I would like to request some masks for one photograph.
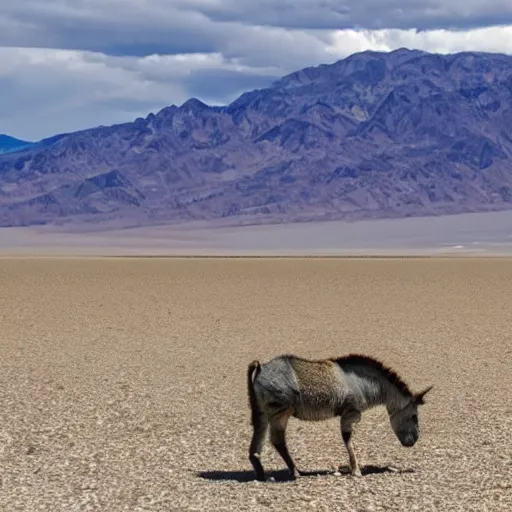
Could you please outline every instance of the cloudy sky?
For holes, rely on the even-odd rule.
[[[368,49],[389,51],[403,46],[443,53],[465,50],[497,51],[512,54],[512,0],[12,0],[0,0],[0,133],[33,140],[61,132],[126,121],[155,112],[169,104],[180,104],[193,95],[210,104],[226,104],[244,91],[269,85],[276,78],[303,67],[332,62],[356,52]]]

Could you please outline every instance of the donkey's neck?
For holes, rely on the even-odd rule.
[[[364,369],[362,372],[355,369],[346,373],[345,377],[350,388],[350,392],[359,408],[364,410],[370,408],[381,405],[385,405],[390,414],[399,410],[408,404],[409,399],[399,388],[382,376],[378,370],[372,369]]]
[[[404,392],[391,383],[388,382],[383,385],[384,391],[385,399],[382,403],[386,406],[387,410],[390,415],[406,407],[410,403],[411,397],[403,393]]]

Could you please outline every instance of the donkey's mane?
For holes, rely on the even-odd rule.
[[[395,386],[405,395],[411,397],[414,395],[408,386],[400,376],[393,370],[374,358],[368,356],[357,354],[351,354],[340,358],[332,358],[330,359],[341,367],[348,366],[365,366],[373,368],[379,371],[383,377],[385,377],[389,382]]]

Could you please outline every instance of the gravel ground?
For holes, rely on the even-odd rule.
[[[512,260],[500,259],[278,259],[0,259],[0,511],[158,511],[227,510],[471,511],[512,510]],[[341,355],[354,351],[374,355],[396,369],[416,391],[434,383],[420,414],[421,436],[415,448],[403,448],[392,433],[384,407],[365,413],[353,440],[364,474],[362,479],[333,475],[337,465],[348,463],[336,420],[310,424],[291,419],[288,432],[288,447],[300,468],[317,473],[287,482],[283,463],[267,442],[262,458],[266,471],[273,472],[276,482],[256,483],[246,454],[251,435],[245,384],[247,364],[254,358],[263,360],[287,351],[311,358]]]

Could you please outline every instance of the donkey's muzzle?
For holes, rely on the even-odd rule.
[[[410,433],[400,437],[401,444],[405,447],[412,447],[417,442],[418,438],[418,436],[414,434]]]

